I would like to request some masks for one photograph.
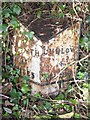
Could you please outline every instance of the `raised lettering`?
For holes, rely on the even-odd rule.
[[[39,51],[37,50],[35,50],[35,56],[39,56]]]
[[[64,54],[64,50],[65,49],[61,48],[61,54]]]
[[[32,48],[31,50],[31,54],[34,58],[35,54],[35,52]]]
[[[61,60],[59,64],[62,68],[62,66],[63,64]]]
[[[60,50],[57,46],[56,50],[56,54],[58,54],[59,56],[60,52]]]
[[[45,48],[45,46],[43,46],[43,55],[47,55],[48,53],[48,49]]]
[[[66,53],[69,53],[69,48],[66,48]]]
[[[72,48],[74,47],[70,48],[71,52],[74,52],[74,48]]]

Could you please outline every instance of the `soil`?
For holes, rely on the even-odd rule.
[[[35,17],[34,15],[26,14],[24,15],[18,19],[23,25],[31,31],[34,31],[35,35],[38,39],[41,39],[41,41],[45,42],[49,40],[56,35],[64,30],[72,24],[72,20],[71,19],[66,17],[62,18],[56,18],[58,17],[50,18],[50,16],[46,16],[39,18],[35,18]]]

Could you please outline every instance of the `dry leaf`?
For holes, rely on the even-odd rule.
[[[10,103],[7,99],[5,102],[5,106],[14,106],[14,104]]]
[[[59,115],[59,118],[69,118],[73,117],[74,113],[73,110],[72,112],[61,115]]]

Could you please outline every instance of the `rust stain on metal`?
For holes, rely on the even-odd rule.
[[[56,81],[55,76],[66,66],[77,59],[78,55],[78,48],[80,32],[80,22],[77,22],[60,33],[59,33],[54,37],[47,41],[43,42],[41,39],[37,39],[37,37],[33,36],[33,41],[31,41],[24,35],[23,34],[24,31],[26,31],[23,25],[22,27],[23,31],[21,35],[19,30],[16,30],[14,42],[13,52],[14,54],[14,64],[22,70],[22,75],[24,75],[28,74],[33,81],[42,84],[47,82],[50,83]],[[59,92],[57,92],[60,88],[59,89],[59,84],[49,85],[43,86],[37,85],[33,83],[31,83],[32,90],[32,94],[34,94],[38,92],[40,92],[44,95],[45,94],[55,94],[55,95]],[[73,78],[73,73],[76,74],[76,64],[72,65],[71,65],[65,70],[60,74],[59,79],[61,80]]]

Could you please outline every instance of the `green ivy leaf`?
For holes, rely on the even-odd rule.
[[[22,94],[21,92],[17,92],[15,88],[13,88],[11,92],[10,93],[10,94],[12,98],[16,98],[20,99],[20,98]]]
[[[29,100],[30,99],[24,99],[23,102],[24,106],[28,104]]]
[[[90,90],[90,83],[88,83],[88,90]]]
[[[23,75],[23,82],[26,83],[27,81],[28,79],[29,81],[29,76],[25,75],[24,77]]]
[[[90,41],[89,36],[87,37],[88,36],[84,36],[84,37],[80,39],[80,43],[81,47],[85,49],[86,50],[90,49],[89,48]]]
[[[90,87],[89,86],[89,84],[87,83],[83,83],[83,87],[86,88]]]
[[[74,118],[80,118],[80,114],[79,113],[75,113]]]
[[[24,94],[28,93],[30,90],[30,89],[28,85],[29,84],[23,84],[21,90]]]
[[[31,41],[33,38],[34,32],[32,31],[30,32],[25,32],[25,36],[27,36]]]
[[[8,7],[6,10],[5,8],[2,12],[2,16],[5,18],[11,17],[10,16],[12,12]]]
[[[71,111],[72,109],[73,108],[69,105],[64,105],[64,107],[67,111]]]
[[[80,39],[80,43],[83,43],[88,42],[88,37],[84,36],[86,37],[84,37]]]
[[[12,98],[16,97],[16,89],[12,89],[12,91],[10,93],[11,97],[14,97]]]
[[[44,107],[48,110],[52,109],[51,108],[51,103],[47,102],[46,101]]]
[[[6,18],[10,17],[10,13],[6,13],[4,17]]]
[[[6,59],[9,60],[10,60],[10,54],[9,56],[8,54]]]
[[[63,18],[65,15],[63,12],[59,14],[59,18]]]
[[[16,104],[13,108],[13,110],[18,110],[19,108],[18,104]]]
[[[16,72],[19,76],[20,72],[20,69],[17,69],[16,67]]]
[[[41,95],[38,93],[37,93],[33,95],[36,96],[34,97],[41,98]]]
[[[86,18],[86,23],[90,23],[90,16],[89,14]]]
[[[8,25],[6,24],[0,24],[0,33],[7,31],[8,27]]]
[[[55,104],[54,106],[55,110],[57,108],[61,108],[62,109],[64,105],[60,104]]]
[[[78,79],[83,79],[84,77],[84,73],[80,72],[78,72],[77,75]]]
[[[66,6],[65,4],[61,4],[60,7],[61,10],[65,10]]]
[[[48,79],[49,75],[50,74],[46,73],[44,75],[43,73],[43,78],[46,79]]]
[[[8,117],[9,116],[8,112],[7,112],[3,113],[4,118],[5,117]]]
[[[72,104],[76,105],[78,102],[74,99],[71,98],[70,100],[72,103]]]
[[[76,10],[78,11],[82,11],[81,10],[80,6],[76,6]]]
[[[69,12],[71,14],[75,14],[75,12],[72,8]]]
[[[65,98],[63,94],[61,94],[57,96],[56,99],[57,100],[64,100]]]
[[[19,23],[15,17],[12,17],[12,21],[11,19],[10,24],[14,29],[19,27]]]
[[[20,6],[19,6],[15,4],[13,7],[13,12],[18,15],[21,13],[21,9]]]

